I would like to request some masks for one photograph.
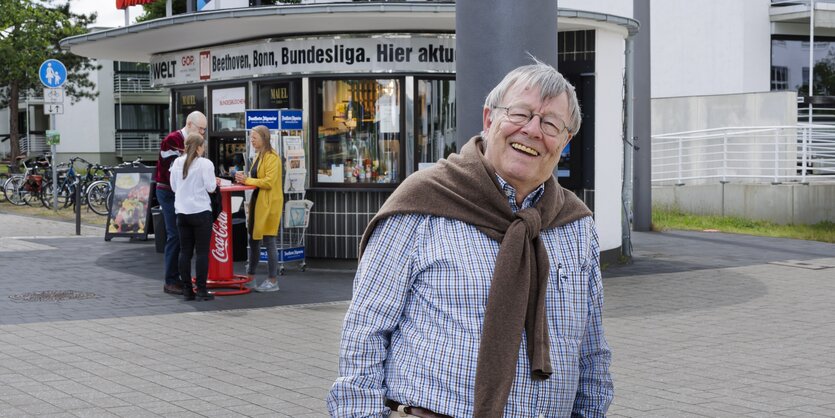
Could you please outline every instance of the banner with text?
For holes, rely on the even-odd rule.
[[[275,74],[307,74],[373,72],[418,72],[455,73],[455,35],[393,35],[389,34],[364,37],[321,37],[275,41],[267,40],[154,55],[150,62],[151,81],[154,86],[168,86],[198,82],[236,79]]]

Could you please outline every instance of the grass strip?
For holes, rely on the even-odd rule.
[[[759,236],[787,238],[835,243],[835,222],[825,221],[810,225],[800,224],[791,224],[783,225],[768,221],[753,220],[730,216],[694,215],[671,210],[665,210],[653,208],[652,217],[653,230],[661,231],[674,229],[732,233]]]

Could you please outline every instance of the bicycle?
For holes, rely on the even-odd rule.
[[[45,185],[49,179],[45,180],[48,172],[49,162],[47,157],[27,159],[22,156],[17,158],[24,169],[23,174],[19,174],[11,175],[3,184],[3,194],[7,201],[17,206],[29,205],[42,197]],[[44,169],[44,174],[39,174],[39,167]]]
[[[58,179],[58,194],[57,196],[58,208],[66,208],[75,204],[75,189],[80,186],[82,179],[75,170],[75,162],[80,161],[88,164],[88,166],[92,166],[92,164],[80,157],[72,157],[68,163],[63,163],[58,166],[68,166],[67,170]],[[54,189],[50,180],[41,195],[41,199],[44,206],[48,208],[53,206],[54,200]],[[83,186],[79,191],[84,191]]]

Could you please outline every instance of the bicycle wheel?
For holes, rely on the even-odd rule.
[[[88,187],[86,192],[87,200],[87,204],[90,209],[97,214],[103,216],[108,214],[110,205],[109,200],[111,193],[111,186],[109,182],[103,180],[94,182]]]
[[[16,175],[9,178],[3,185],[3,193],[6,199],[15,206],[22,206],[27,204],[28,192],[26,192],[24,187],[25,181],[22,175]]]
[[[0,173],[0,186],[5,185],[5,182],[10,178],[8,173]],[[7,200],[5,196],[5,193],[0,193],[0,202]]]
[[[53,186],[51,180],[45,180],[42,187],[41,200],[44,207],[49,208],[53,208]],[[70,192],[66,184],[60,184],[58,192],[58,209],[65,208],[72,204],[72,200],[70,197]]]

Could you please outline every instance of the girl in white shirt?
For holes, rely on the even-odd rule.
[[[175,194],[175,210],[180,238],[179,270],[184,286],[184,300],[212,300],[215,296],[207,291],[207,285],[209,248],[213,222],[211,208],[211,203],[208,193],[214,192],[220,180],[215,177],[213,163],[203,156],[205,151],[205,140],[200,134],[192,133],[185,139],[185,154],[174,161],[170,169],[170,179],[171,187]],[[192,285],[191,266],[192,256],[195,260],[196,280],[196,293]]]

